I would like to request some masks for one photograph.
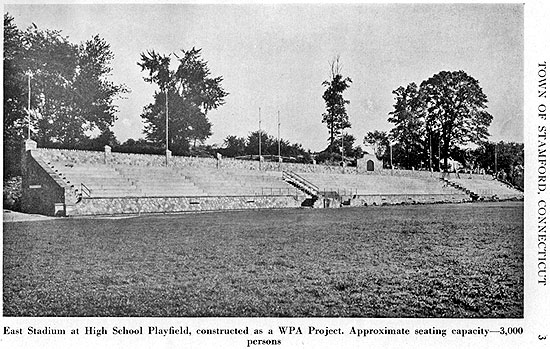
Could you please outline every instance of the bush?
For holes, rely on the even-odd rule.
[[[10,210],[19,211],[21,207],[22,185],[22,178],[19,176],[15,177],[4,179],[3,186],[3,207]]]

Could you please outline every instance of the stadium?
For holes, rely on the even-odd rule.
[[[4,316],[246,316],[475,317],[521,317],[523,313],[522,192],[488,176],[462,174],[461,180],[450,174],[379,169],[372,171],[334,166],[183,157],[119,153],[34,148],[31,140],[25,157],[23,207],[29,212],[68,217],[42,221],[4,222]]]
[[[523,136],[523,9],[521,5],[445,5],[282,5],[278,6],[97,5],[84,8],[79,5],[9,5],[4,16],[4,151],[3,317],[183,317],[500,318],[524,317]]]

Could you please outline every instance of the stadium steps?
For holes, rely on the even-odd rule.
[[[471,195],[474,200],[501,200],[518,199],[520,200],[524,198],[524,193],[495,179],[487,179],[471,178],[465,177],[467,178],[441,179],[445,182],[457,188],[460,188]]]
[[[77,196],[98,197],[140,196],[141,194],[136,186],[124,178],[113,168],[108,165],[100,164],[76,163],[68,161],[50,161],[46,164],[60,176],[60,178],[73,188]]]
[[[343,196],[380,195],[406,195],[429,194],[439,195],[456,194],[462,193],[458,189],[446,187],[435,178],[423,178],[396,176],[374,175],[338,174],[307,173],[298,174],[315,185],[320,192],[336,192]]]
[[[291,171],[283,171],[283,175],[282,178],[288,183],[299,189],[308,195],[312,195],[313,202],[323,194],[319,191],[319,187],[302,176],[298,174]]]
[[[267,196],[280,195],[297,195],[296,190],[280,179],[280,173],[274,172],[265,172],[230,169],[218,169],[214,170],[195,168],[181,168],[177,170],[189,180],[204,191],[206,195],[219,196],[230,196],[253,195]]]
[[[123,177],[137,187],[142,196],[151,197],[170,197],[193,196],[204,196],[205,192],[183,176],[171,167],[139,166],[127,166],[117,165],[115,168]]]

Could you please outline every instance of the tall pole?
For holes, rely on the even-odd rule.
[[[429,138],[429,160],[430,172],[433,172],[432,159],[432,138],[431,133],[430,131]]]
[[[31,137],[31,92],[31,72],[29,71],[27,75],[28,77],[28,107],[27,111],[28,115],[28,139],[32,138]]]
[[[169,149],[169,145],[168,128],[168,115],[169,117],[168,110],[168,88],[165,88],[165,97],[166,117],[165,124],[166,142],[166,151],[170,150]]]
[[[261,171],[261,107],[259,107],[259,128],[258,132],[259,150],[259,168]]]
[[[440,173],[441,171],[441,149],[440,144],[441,134],[439,134],[438,141],[438,169]]]
[[[278,136],[277,134],[278,142],[278,156],[280,161],[281,155],[281,151],[280,134],[280,113],[278,110],[277,118],[278,122],[277,127],[278,125]]]
[[[390,164],[391,174],[393,174],[393,166],[392,151],[392,144],[391,141],[389,145],[390,147]]]
[[[346,172],[345,171],[344,154],[344,138],[343,127],[342,129],[342,141],[341,148],[342,166],[342,173]]]
[[[494,153],[495,161],[495,177],[499,176],[498,175],[497,168],[498,170],[497,165],[497,144],[495,141],[495,155]]]

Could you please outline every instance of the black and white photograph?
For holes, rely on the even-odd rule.
[[[542,1],[508,2],[421,3],[317,2],[138,3],[88,2],[3,4],[3,167],[2,306],[0,346],[19,348],[39,345],[45,348],[86,347],[234,348],[431,347],[545,347],[550,339],[546,259],[546,82],[549,8]]]

